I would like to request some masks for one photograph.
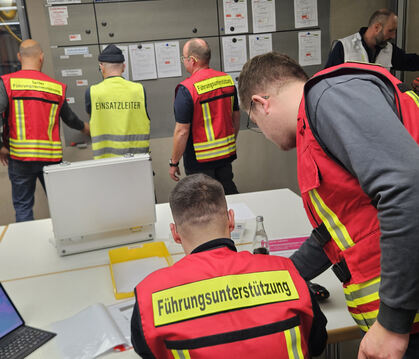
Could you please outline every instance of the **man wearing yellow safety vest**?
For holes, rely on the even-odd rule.
[[[68,126],[81,131],[85,134],[89,135],[89,125],[81,121],[72,111],[66,101],[66,85],[51,78],[41,72],[44,56],[41,47],[36,41],[30,39],[22,42],[19,49],[18,58],[22,66],[21,71],[1,76],[0,87],[0,111],[3,115],[4,124],[3,135],[4,144],[0,139],[0,160],[3,165],[8,165],[9,176],[12,186],[12,195],[17,222],[33,220],[33,213],[34,195],[37,177],[45,189],[43,174],[43,166],[60,162],[62,158],[62,147],[60,137],[59,118],[61,117]]]
[[[248,110],[250,119],[257,124],[267,138],[284,150],[296,148],[298,181],[306,213],[314,229],[311,235],[291,258],[305,280],[311,280],[330,266],[342,284],[349,312],[358,326],[365,334],[359,348],[358,359],[393,358],[415,359],[419,357],[419,249],[419,121],[419,97],[413,91],[381,66],[361,63],[346,63],[323,70],[308,80],[304,70],[293,60],[285,55],[273,52],[254,57],[245,64],[239,78],[239,89],[242,108]]]
[[[103,81],[87,89],[85,95],[85,104],[87,113],[91,116],[90,121],[90,126],[94,159],[123,156],[128,153],[149,153],[150,122],[146,107],[145,90],[141,84],[125,80],[122,76],[125,68],[123,52],[116,46],[112,44],[106,47],[98,57],[100,69],[104,78]]]
[[[217,180],[222,184],[226,194],[239,193],[234,182],[231,162],[236,159],[236,141],[240,125],[240,115],[236,90],[232,77],[223,72],[214,70],[209,67],[211,52],[209,45],[205,40],[196,38],[187,41],[183,48],[182,60],[186,70],[191,76],[183,81],[177,86],[174,107],[176,123],[174,133],[172,155],[169,162],[169,175],[173,180],[178,181],[180,173],[179,162],[182,156],[186,175],[194,173],[204,173]]]
[[[223,188],[219,182],[203,174],[193,174],[182,179],[173,190],[169,200],[174,222],[170,226],[174,240],[183,246],[186,256],[172,266],[154,272],[137,285],[135,290],[136,300],[131,321],[131,339],[134,349],[143,359],[196,358],[204,359],[217,358],[307,359],[321,354],[325,347],[327,339],[326,325],[327,321],[307,286],[289,258],[257,254],[252,254],[247,251],[238,252],[229,236],[234,227],[234,211],[227,209]]]

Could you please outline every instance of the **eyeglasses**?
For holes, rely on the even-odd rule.
[[[198,61],[196,57],[191,55],[192,56],[182,56],[184,55],[180,56],[181,63],[182,62],[186,59],[192,58],[196,63]]]
[[[246,128],[250,130],[257,133],[262,133],[262,131],[255,123],[251,121],[251,112],[254,105],[254,101],[252,100],[251,99],[248,115],[247,124]],[[260,96],[264,99],[269,99],[269,96]]]

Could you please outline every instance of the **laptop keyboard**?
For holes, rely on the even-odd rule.
[[[0,359],[20,359],[24,358],[50,339],[56,335],[49,332],[34,328],[25,326],[16,330],[16,331],[10,334],[5,341],[0,343]]]

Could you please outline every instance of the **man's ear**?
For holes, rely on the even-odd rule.
[[[229,229],[230,233],[234,230],[235,226],[235,215],[233,210],[231,209],[229,210],[228,211],[228,215]]]
[[[270,111],[270,105],[269,96],[253,95],[252,98],[252,102],[253,100],[255,110],[257,110],[258,107],[261,107],[267,116],[268,115]],[[260,106],[258,106],[256,105],[260,104]]]
[[[22,58],[20,53],[18,51],[17,56],[18,60],[21,64],[22,61]]]
[[[176,225],[174,223],[170,223],[170,228],[172,235],[173,238],[176,243],[181,244],[181,238],[177,231]]]

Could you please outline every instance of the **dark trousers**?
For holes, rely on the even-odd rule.
[[[10,158],[8,166],[8,172],[12,187],[12,197],[16,218],[16,222],[20,222],[34,220],[33,213],[34,197],[36,185],[36,181],[38,178],[45,191],[45,185],[43,175],[43,166],[47,164],[42,162],[20,161],[14,160]]]
[[[186,176],[197,173],[203,173],[215,179],[221,183],[224,189],[226,195],[239,193],[233,180],[234,175],[233,175],[231,162],[226,164],[215,168],[209,169],[199,170],[195,170],[185,169]]]

